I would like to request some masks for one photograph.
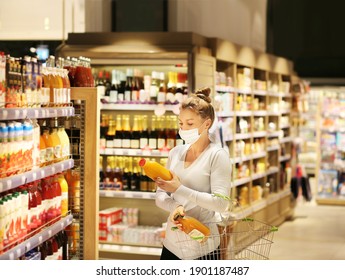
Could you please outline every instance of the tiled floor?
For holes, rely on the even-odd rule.
[[[345,260],[345,206],[332,206],[318,205],[314,202],[306,202],[299,200],[295,208],[293,220],[284,222],[279,228],[274,237],[274,242],[271,247],[270,260]]]

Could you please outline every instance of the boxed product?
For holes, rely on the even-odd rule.
[[[110,208],[99,211],[99,228],[106,228],[111,225],[118,223],[122,221],[123,211],[123,209],[122,208],[112,207],[114,208]]]

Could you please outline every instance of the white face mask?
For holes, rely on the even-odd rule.
[[[185,130],[179,129],[179,134],[182,140],[184,140],[186,144],[192,144],[199,140],[201,134],[199,134],[198,130],[199,130],[198,128],[194,128],[194,129]]]

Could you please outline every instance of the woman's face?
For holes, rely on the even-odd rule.
[[[207,123],[205,120],[201,118],[201,116],[197,114],[193,111],[189,109],[184,109],[180,111],[179,118],[179,125],[180,129],[184,130],[188,130],[196,128],[198,128],[200,133],[206,128],[208,128]]]

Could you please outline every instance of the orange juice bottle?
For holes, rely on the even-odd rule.
[[[142,158],[139,162],[139,167],[140,165],[148,177],[152,179],[152,180],[156,180],[158,176],[164,180],[170,180],[172,179],[172,175],[168,169],[167,169],[162,165],[154,161],[149,161],[145,159]]]
[[[40,136],[39,149],[40,166],[41,167],[46,165],[46,146],[45,141],[43,136],[43,132]]]
[[[57,127],[52,127],[50,130],[49,136],[51,139],[51,140],[53,147],[54,158],[54,162],[57,162],[61,160],[61,144],[60,139],[58,135]]]
[[[68,159],[70,152],[70,145],[69,138],[64,128],[65,127],[60,126],[59,128],[58,126],[58,133],[57,131],[60,140],[61,146],[61,159],[64,160]]]
[[[75,213],[79,213],[80,209],[80,171],[77,169],[73,169],[69,178],[70,182],[69,187],[69,196],[71,199],[70,203],[72,212]]]
[[[58,181],[60,185],[61,191],[61,215],[65,217],[68,211],[68,184],[63,174],[61,173],[59,174],[58,175]]]
[[[179,222],[182,226],[182,230],[187,234],[194,240],[199,242],[202,243],[206,241],[210,234],[210,229],[205,225],[198,220],[192,217],[188,216],[183,216],[178,213],[174,216],[174,220]]]
[[[42,137],[44,141],[45,149],[45,165],[48,165],[53,163],[54,159],[54,147],[52,139],[50,135],[48,127],[43,130]]]

